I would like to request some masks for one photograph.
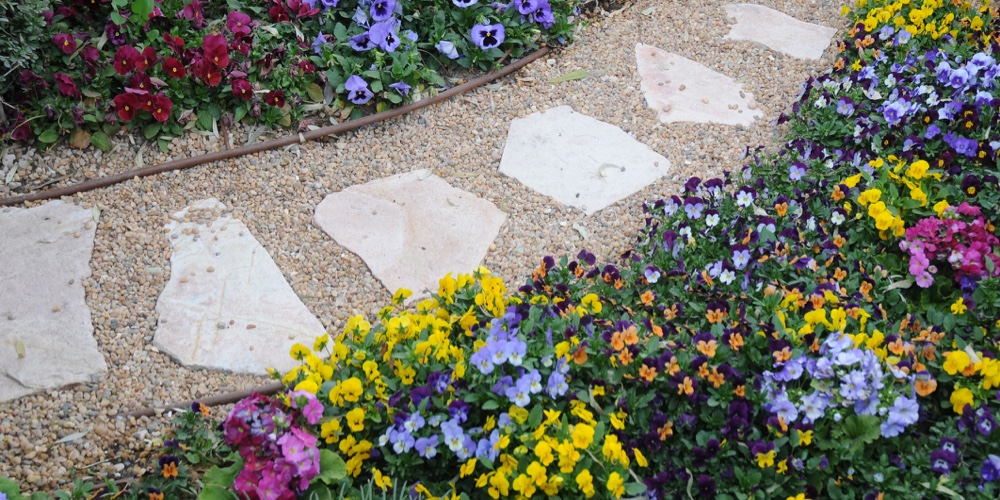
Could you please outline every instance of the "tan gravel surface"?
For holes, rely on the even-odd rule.
[[[262,378],[184,369],[150,345],[157,318],[153,308],[169,276],[169,245],[162,229],[168,215],[197,200],[217,196],[266,248],[302,300],[331,332],[338,332],[350,315],[377,311],[391,297],[358,257],[344,250],[311,223],[314,208],[327,193],[390,175],[427,167],[454,186],[491,201],[510,215],[484,262],[516,289],[544,255],[576,254],[583,247],[607,261],[630,244],[642,223],[641,202],[677,193],[688,176],[712,177],[739,166],[744,145],[774,144],[772,121],[789,109],[804,79],[832,65],[832,46],[820,61],[794,59],[752,43],[721,40],[729,30],[723,3],[714,0],[640,1],[590,19],[573,45],[506,78],[498,90],[482,88],[439,105],[339,137],[138,180],[64,199],[68,202],[101,208],[90,278],[85,284],[97,340],[109,366],[107,376],[88,384],[48,391],[0,405],[0,473],[21,482],[29,490],[67,486],[73,468],[80,477],[103,474],[129,478],[141,451],[150,449],[166,432],[166,418],[123,419],[119,415],[135,409],[246,388],[268,382]],[[673,162],[671,173],[638,193],[591,216],[560,205],[497,172],[510,120],[562,104],[623,129]],[[633,50],[638,41],[696,60],[741,82],[756,98],[766,117],[752,127],[659,123],[641,95]],[[59,185],[133,169],[140,148],[145,165],[222,149],[219,138],[192,134],[177,140],[167,156],[138,137],[117,136],[113,153],[59,147],[47,152],[18,152],[15,186]],[[758,2],[806,21],[843,29],[838,1],[767,0]],[[547,80],[584,68],[592,74],[587,79],[549,84]],[[70,433],[90,430],[87,435],[70,443],[53,444]],[[0,175],[0,198],[24,192],[3,184]],[[235,146],[247,140],[248,131],[237,129],[232,133]],[[589,237],[585,240],[573,225],[581,225]]]

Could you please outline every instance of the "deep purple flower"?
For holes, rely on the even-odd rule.
[[[503,24],[498,23],[493,25],[477,24],[472,28],[471,37],[474,43],[481,49],[486,50],[497,47],[503,43],[505,39],[505,29]]]
[[[945,474],[949,473],[952,466],[956,460],[955,454],[944,450],[935,450],[930,454],[931,470],[939,474]]]
[[[357,75],[353,75],[345,82],[344,87],[348,92],[348,99],[353,103],[357,105],[362,105],[366,103],[374,97],[374,94],[368,89],[368,84],[364,79]]]
[[[991,482],[1000,479],[1000,456],[989,454],[987,458],[985,459],[980,471],[982,480],[986,482]]]
[[[697,480],[697,489],[699,494],[699,498],[710,498],[714,496],[716,492],[717,486],[714,480],[709,475],[701,474]]]

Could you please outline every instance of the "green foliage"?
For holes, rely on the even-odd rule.
[[[51,7],[49,0],[1,0],[0,5],[0,96],[5,95],[17,82],[17,75],[21,70],[35,67],[43,44],[51,43],[45,28],[45,23],[42,13]]]

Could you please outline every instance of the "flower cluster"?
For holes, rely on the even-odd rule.
[[[1000,259],[995,250],[1000,241],[992,232],[993,228],[981,215],[981,210],[964,202],[957,207],[942,207],[941,216],[922,219],[906,231],[906,238],[899,242],[900,249],[909,254],[909,273],[914,276],[917,285],[923,288],[931,287],[938,269],[937,264],[949,270],[964,292],[973,292],[978,282],[990,276],[1000,276]]]

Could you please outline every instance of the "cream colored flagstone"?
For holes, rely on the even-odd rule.
[[[517,179],[529,187],[566,205],[581,209],[590,215],[642,189],[666,174],[670,165],[669,161],[615,126],[576,112],[568,106],[560,106],[541,113],[534,113],[511,122],[499,170],[500,172]]]
[[[439,280],[447,274],[471,273],[481,263],[507,216],[490,202],[451,186],[428,169],[396,175],[353,186],[329,195],[317,206],[314,222],[338,243],[363,259],[375,277],[380,280],[391,294],[404,287],[414,292],[415,296],[437,291]]]
[[[89,382],[92,377],[106,372],[105,360],[93,335],[90,311],[86,303],[83,282],[91,275],[90,262],[96,229],[93,211],[56,200],[30,209],[10,208],[0,209],[0,401],[6,401],[39,391],[74,383]]]
[[[748,126],[763,115],[750,92],[744,90],[738,82],[699,63],[679,55],[667,52],[655,47],[639,43],[635,49],[638,73],[641,79],[641,88],[646,98],[648,107],[656,111],[660,121],[665,123],[678,122],[713,123]]]
[[[172,247],[170,280],[155,305],[159,316],[153,344],[186,366],[265,375],[268,367],[286,371],[300,364],[289,356],[290,347],[296,342],[312,347],[315,338],[326,333],[323,325],[302,303],[268,253],[252,235],[243,222],[224,214],[225,206],[214,198],[196,202],[176,213],[165,227]]]
[[[750,4],[730,4],[725,6],[728,17],[735,18],[737,22],[723,39],[740,40],[760,43],[772,49],[794,57],[806,59],[819,59],[830,43],[831,39],[837,30],[833,28],[802,21],[765,6]]]

